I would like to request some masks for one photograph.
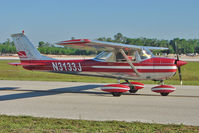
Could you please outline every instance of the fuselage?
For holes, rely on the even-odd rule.
[[[22,66],[26,69],[31,70],[43,71],[60,73],[73,74],[83,75],[90,76],[96,76],[113,78],[120,79],[141,80],[162,80],[167,79],[171,77],[176,73],[177,67],[175,63],[175,59],[165,58],[156,57],[152,57],[152,58],[144,60],[140,62],[133,62],[133,64],[137,70],[141,75],[138,76],[130,66],[127,62],[106,62],[93,59],[79,60],[23,60],[20,62],[27,63],[43,63],[46,65],[36,66],[30,66],[32,65],[26,66]]]

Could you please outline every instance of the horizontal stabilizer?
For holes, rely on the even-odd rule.
[[[22,66],[42,66],[46,64],[44,63],[7,63],[10,65],[17,66],[21,65]]]

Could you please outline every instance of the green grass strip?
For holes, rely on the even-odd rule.
[[[93,132],[106,132],[123,133],[127,132],[128,133],[183,133],[198,133],[199,131],[199,126],[191,126],[179,125],[167,124],[169,125],[163,124],[155,124],[136,122],[131,122],[109,121],[98,121],[76,120],[63,119],[47,118],[41,118],[26,116],[12,116],[0,115],[0,131],[1,133],[12,132],[16,133],[47,132],[55,133],[86,132],[90,133]]]

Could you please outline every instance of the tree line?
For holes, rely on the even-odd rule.
[[[145,46],[164,47],[170,48],[168,49],[170,50],[163,51],[161,52],[169,54],[173,54],[178,52],[180,54],[195,53],[199,53],[199,39],[185,39],[175,38],[171,40],[167,40],[161,39],[163,40],[154,39],[142,38],[144,37],[136,38],[131,38],[123,36],[122,33],[118,33],[112,38],[108,38],[104,37],[98,38],[98,40],[103,41],[114,42],[126,44],[130,44],[134,45]]]
[[[117,33],[113,38],[107,37],[103,37],[97,38],[97,40],[102,41],[114,42],[119,43],[127,44],[132,45],[146,46],[165,47],[169,48],[169,50],[161,51],[155,51],[160,53],[161,52],[169,54],[173,54],[178,52],[180,54],[195,53],[199,53],[199,39],[185,39],[175,38],[171,40],[167,40],[161,39],[163,40],[144,38],[143,37],[137,38],[131,38],[123,36],[122,33]],[[82,50],[64,47],[58,47],[54,45],[47,42],[41,41],[40,41],[38,45],[38,49],[42,54],[46,54],[65,55],[89,55],[97,53],[96,51]],[[11,42],[10,39],[6,39],[8,40],[0,44],[0,53],[3,54],[5,53],[10,54],[16,54],[16,49],[12,40]],[[71,38],[74,39],[74,38],[75,37]]]
[[[47,42],[40,41],[38,46],[38,50],[43,54],[47,54],[62,55],[90,55],[95,53],[92,51],[86,50],[82,50],[76,49],[65,47],[59,47],[54,45]]]
[[[41,41],[40,41],[37,49],[43,54],[47,54],[62,55],[90,55],[95,54],[95,52],[87,50],[82,50],[70,48],[64,47],[58,47],[54,45],[47,42]],[[14,45],[13,41],[10,41],[8,38],[8,40],[1,44],[0,45],[0,54],[14,54],[18,53],[16,51],[16,47]]]

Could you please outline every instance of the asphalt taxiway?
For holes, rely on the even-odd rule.
[[[146,87],[135,94],[131,94],[127,93],[119,97],[114,97],[110,94],[101,91],[99,87],[105,84],[95,83],[64,82],[19,81],[14,81],[0,80],[0,114],[13,115],[24,115],[40,117],[65,118],[72,119],[101,120],[135,121],[155,123],[195,125],[195,126],[199,126],[199,86],[176,86],[177,90],[168,96],[164,97],[151,91],[150,88],[156,85],[146,85]]]

